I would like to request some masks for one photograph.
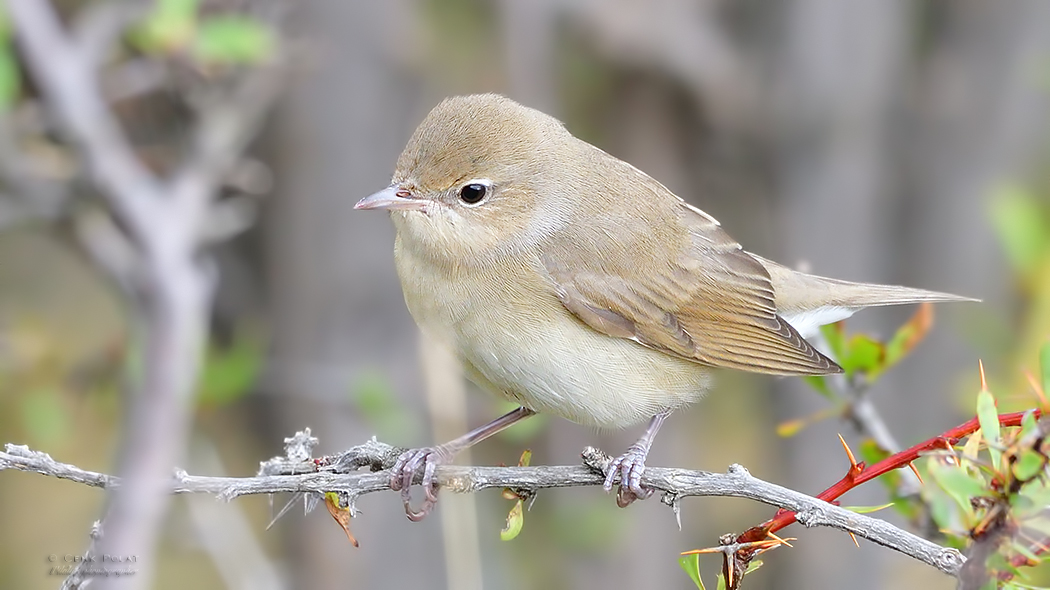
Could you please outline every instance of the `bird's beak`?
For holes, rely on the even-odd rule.
[[[427,209],[428,201],[414,197],[411,192],[396,185],[392,185],[361,200],[355,204],[354,209],[359,210],[384,209],[389,210],[410,210],[421,211]]]

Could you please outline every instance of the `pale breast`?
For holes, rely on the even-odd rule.
[[[540,412],[554,414],[584,425],[613,428],[639,423],[664,410],[676,408],[699,399],[709,384],[709,370],[700,365],[647,348],[633,341],[607,336],[591,329],[565,310],[545,282],[538,265],[527,261],[507,261],[488,272],[453,272],[419,256],[399,242],[395,256],[408,308],[419,325],[430,338],[446,344],[463,363],[466,374],[483,389]]]

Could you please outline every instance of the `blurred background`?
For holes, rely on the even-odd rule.
[[[983,304],[939,306],[933,332],[868,393],[902,446],[928,438],[972,416],[980,358],[1005,411],[1029,406],[1023,370],[1036,368],[1036,349],[1050,331],[1050,128],[1050,3],[1038,0],[313,0],[294,4],[280,35],[293,71],[247,162],[238,194],[258,216],[248,230],[211,250],[221,274],[185,470],[195,474],[252,476],[260,461],[282,453],[282,439],[307,426],[321,441],[315,453],[334,453],[375,435],[391,445],[416,446],[442,442],[508,409],[461,381],[447,361],[422,345],[402,299],[392,260],[393,230],[385,214],[352,211],[355,201],[388,184],[397,156],[418,122],[443,96],[495,91],[561,118],[574,134],[639,167],[714,217],[751,252],[837,278],[910,285],[982,298]],[[691,588],[677,563],[679,551],[714,545],[721,534],[741,531],[772,516],[773,509],[738,499],[688,499],[682,503],[682,531],[668,507],[650,500],[619,511],[612,497],[590,488],[540,492],[517,540],[498,540],[510,503],[491,491],[466,497],[445,494],[430,519],[408,523],[395,493],[367,495],[351,525],[362,546],[355,550],[323,511],[294,510],[266,531],[272,508],[263,496],[219,504],[210,498],[178,498],[165,523],[155,588]],[[25,444],[86,469],[112,473],[124,406],[120,388],[130,352],[126,302],[71,239],[75,215],[0,218],[0,441]],[[858,445],[856,430],[834,414],[784,438],[776,430],[784,422],[826,413],[830,404],[800,381],[724,372],[706,400],[671,417],[655,443],[648,465],[721,471],[738,462],[761,478],[812,494],[835,482],[848,467],[835,433]],[[47,575],[47,554],[81,554],[105,496],[99,490],[29,474],[4,472],[0,485],[0,588],[57,588],[62,578]],[[796,548],[772,551],[746,588],[953,588],[955,581],[917,562],[834,531],[796,528]],[[533,464],[575,464],[587,444],[618,455],[641,431],[597,432],[557,419],[539,417],[473,449],[459,463],[515,464],[523,448],[533,449]],[[168,92],[152,92],[121,115],[143,158],[162,162],[183,127]],[[848,326],[888,338],[913,309],[865,311]],[[844,504],[882,504],[887,491],[875,484],[847,495]],[[721,566],[712,558],[700,562],[709,575]]]

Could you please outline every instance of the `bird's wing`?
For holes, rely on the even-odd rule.
[[[630,243],[619,244],[617,251],[637,252],[631,272],[619,267],[615,257],[603,256],[599,249],[569,242],[557,244],[542,255],[543,264],[554,283],[556,294],[565,307],[588,326],[610,336],[631,339],[655,349],[706,365],[773,374],[810,375],[842,372],[840,367],[806,342],[790,324],[777,315],[770,275],[763,265],[745,251],[710,216],[680,201],[675,205],[681,224],[678,255],[662,253],[641,232],[627,232]]]

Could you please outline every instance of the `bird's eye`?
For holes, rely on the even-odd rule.
[[[462,187],[459,194],[461,200],[468,204],[476,204],[483,200],[487,193],[488,186],[478,183],[471,183]]]

